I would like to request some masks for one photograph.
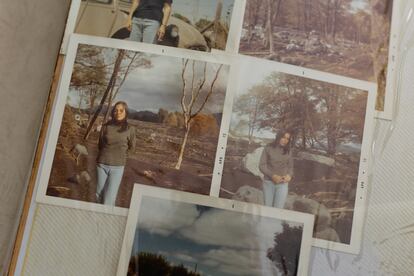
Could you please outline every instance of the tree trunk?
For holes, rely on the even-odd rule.
[[[183,141],[181,145],[181,146],[177,163],[176,162],[175,169],[178,170],[179,170],[181,166],[183,159],[185,149],[189,134],[191,126],[190,122],[188,122],[186,129],[186,130]]]
[[[83,138],[85,140],[87,140],[89,136],[95,122],[101,111],[110,92],[115,84],[116,80],[125,52],[125,50],[119,50],[119,52],[117,58],[115,62],[113,71],[109,82],[103,96],[99,106],[94,114],[94,115],[89,123],[88,127],[85,134]]]
[[[272,54],[274,53],[273,36],[272,19],[272,11],[271,6],[272,8],[271,2],[273,0],[267,0],[267,9],[268,7],[267,16],[267,22],[268,36],[269,50],[270,54]]]

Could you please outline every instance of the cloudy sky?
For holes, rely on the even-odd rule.
[[[127,102],[130,108],[140,111],[146,110],[156,112],[161,108],[171,111],[181,111],[181,107],[180,103],[183,84],[181,76],[183,65],[181,58],[172,57],[157,55],[148,55],[152,65],[150,68],[138,68],[130,72],[122,87],[121,88],[116,101],[122,100]],[[228,77],[229,66],[223,66],[220,71],[219,76],[215,84],[213,93],[205,107],[204,113],[221,113],[223,108],[224,101]],[[207,63],[207,75],[206,82],[198,101],[195,106],[199,106],[207,93],[207,89],[211,83],[220,64]],[[78,90],[70,89],[68,100],[68,104],[74,107],[78,107],[79,103]],[[195,61],[195,83],[201,79],[204,66],[204,62]],[[186,78],[189,84],[192,76],[192,60],[188,64]],[[113,51],[107,50],[106,52],[106,63],[110,63],[114,56]],[[87,107],[86,102],[82,106]]]
[[[162,254],[171,262],[177,265],[182,264],[193,271],[197,263],[197,271],[205,275],[225,276],[236,275],[274,275],[276,268],[266,257],[267,249],[273,246],[273,236],[282,231],[282,221],[277,219],[250,215],[236,212],[184,203],[180,203],[167,200],[145,197],[142,202],[134,245],[133,254],[141,251]],[[300,224],[290,223],[292,227]]]

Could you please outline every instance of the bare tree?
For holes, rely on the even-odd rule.
[[[185,133],[180,149],[178,160],[175,166],[175,169],[179,170],[181,166],[183,159],[185,149],[188,138],[190,132],[192,120],[202,111],[212,94],[214,90],[214,86],[217,80],[222,67],[221,64],[215,73],[214,77],[210,84],[207,88],[208,90],[203,100],[201,97],[201,92],[203,91],[207,81],[207,62],[204,62],[203,71],[202,75],[197,81],[196,66],[196,62],[194,59],[192,62],[190,75],[191,81],[189,85],[186,76],[189,60],[187,59],[183,60],[183,67],[181,76],[182,78],[182,85],[181,107],[183,112],[184,118]],[[202,100],[200,105],[196,110],[195,105],[200,98]]]
[[[119,50],[118,55],[116,59],[111,77],[105,91],[99,106],[98,107],[94,114],[94,115],[89,123],[88,127],[84,136],[84,140],[87,140],[94,124],[98,116],[102,109],[109,94],[113,89],[117,78],[122,61],[125,54],[125,50]]]

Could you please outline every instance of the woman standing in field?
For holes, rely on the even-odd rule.
[[[97,188],[96,192],[97,202],[107,205],[115,206],[118,191],[123,175],[125,165],[127,160],[128,152],[133,152],[135,148],[135,129],[128,124],[128,105],[124,102],[120,101],[115,104],[111,112],[111,120],[104,124],[101,130],[98,147],[99,149],[97,160]]]
[[[293,175],[293,160],[290,149],[291,139],[291,132],[283,130],[279,131],[274,141],[266,146],[265,147],[262,153],[259,166],[260,171],[264,174],[263,188],[264,198],[264,202],[266,206],[270,206],[278,208],[284,208],[288,193],[288,184],[291,180]]]

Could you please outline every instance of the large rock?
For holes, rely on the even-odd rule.
[[[328,227],[320,231],[316,231],[314,234],[314,238],[316,238],[330,241],[337,242],[341,242],[341,241],[338,234],[333,228]]]
[[[251,173],[256,176],[260,177],[262,180],[264,176],[263,174],[260,170],[259,168],[259,164],[262,153],[264,149],[264,147],[259,147],[251,153],[248,153],[242,160],[242,166],[244,170]]]
[[[327,208],[323,205],[314,200],[306,198],[301,197],[296,195],[289,195],[286,202],[285,207],[287,209],[315,215],[315,231],[321,231],[331,226],[332,220],[331,214]]]
[[[260,190],[247,185],[239,188],[232,198],[233,199],[238,201],[242,201],[256,204],[260,204],[263,205],[264,203],[264,199],[263,192]]]
[[[298,154],[298,158],[301,158],[307,160],[316,162],[332,167],[335,165],[335,160],[332,158],[320,155],[314,154],[307,152],[299,152]]]

